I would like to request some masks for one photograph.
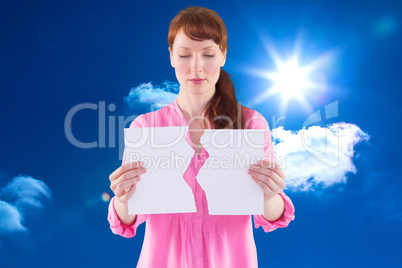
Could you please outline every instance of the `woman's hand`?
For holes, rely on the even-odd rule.
[[[264,199],[269,200],[273,199],[285,186],[284,178],[285,180],[285,175],[280,167],[276,164],[272,162],[265,160],[261,160],[255,164],[251,164],[248,172],[256,183],[260,186],[264,193]]]
[[[143,165],[140,161],[135,161],[137,162],[126,163],[122,165],[112,173],[110,174],[109,178],[111,182],[110,188],[114,193],[117,199],[122,203],[127,202],[133,195],[136,189],[136,184],[140,179],[139,175],[140,175],[146,172],[146,170]]]

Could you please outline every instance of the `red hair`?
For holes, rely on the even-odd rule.
[[[227,32],[225,24],[219,15],[213,10],[203,7],[192,6],[182,10],[173,18],[169,26],[168,39],[169,48],[172,50],[174,40],[178,32],[182,29],[185,34],[191,39],[197,41],[212,39],[220,48],[223,53],[227,51]],[[243,106],[237,103],[234,86],[229,74],[221,68],[219,78],[216,84],[216,90],[214,95],[203,110],[204,114],[209,120],[213,119],[213,124],[215,129],[223,129],[227,128],[236,129],[244,129],[245,125],[243,114]]]

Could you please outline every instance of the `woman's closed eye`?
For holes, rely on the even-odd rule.
[[[213,55],[203,55],[206,57],[210,57],[211,58],[215,56]],[[186,58],[191,56],[180,56],[180,58]]]

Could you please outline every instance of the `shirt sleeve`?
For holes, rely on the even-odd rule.
[[[146,221],[146,216],[141,214],[137,214],[135,222],[131,225],[126,225],[122,223],[121,223],[120,219],[119,219],[114,207],[114,201],[115,197],[113,197],[110,202],[109,207],[108,217],[107,218],[109,222],[112,232],[123,237],[128,238],[134,237],[136,235],[136,231],[139,225],[144,222]]]
[[[284,213],[281,218],[277,220],[272,222],[265,219],[263,215],[254,215],[254,220],[255,228],[257,228],[258,229],[261,225],[265,232],[269,232],[273,231],[278,228],[284,228],[288,226],[290,222],[290,221],[294,220],[295,216],[294,213],[295,211],[294,206],[292,202],[288,196],[282,191],[278,194],[283,198],[285,205],[285,209]]]
[[[108,209],[108,215],[107,220],[109,221],[110,227],[113,233],[119,235],[123,237],[130,238],[135,236],[137,228],[140,224],[146,221],[147,217],[147,215],[137,214],[135,222],[131,225],[126,225],[122,223],[121,222],[115,210],[114,203],[115,196],[110,201]],[[135,127],[141,127],[146,126],[140,121],[141,119],[139,115],[130,125],[130,128]],[[122,164],[125,164],[125,150],[123,153],[123,157]]]
[[[259,228],[261,225],[265,232],[269,232],[273,231],[278,228],[284,228],[289,225],[290,221],[294,220],[295,216],[294,214],[295,210],[294,206],[291,200],[282,190],[279,194],[283,199],[285,204],[285,210],[281,218],[277,220],[272,222],[265,219],[263,215],[254,215],[254,220],[255,228]],[[251,129],[265,129],[264,138],[264,159],[265,159],[271,162],[277,163],[273,148],[271,133],[267,122],[265,118],[259,113],[255,111],[246,122],[246,128]]]

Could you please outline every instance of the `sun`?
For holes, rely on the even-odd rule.
[[[285,113],[290,101],[295,100],[303,106],[307,112],[311,112],[313,110],[305,96],[306,94],[317,90],[322,91],[326,89],[327,85],[321,82],[315,81],[312,78],[316,72],[320,71],[321,73],[332,57],[332,53],[325,53],[321,55],[307,64],[303,65],[299,65],[301,49],[297,41],[294,50],[292,51],[291,56],[285,59],[281,58],[273,46],[269,44],[266,46],[269,56],[273,61],[276,70],[272,71],[268,71],[259,69],[248,68],[244,70],[252,75],[264,78],[270,81],[271,86],[265,90],[252,101],[252,105],[258,105],[274,95],[280,94],[281,106],[281,113]]]
[[[303,90],[308,88],[309,82],[307,77],[308,73],[304,69],[297,66],[297,62],[293,61],[284,63],[278,66],[278,72],[271,75],[271,79],[276,83],[275,85],[279,91],[283,94],[283,97],[287,99],[294,98],[301,99],[303,95]]]

